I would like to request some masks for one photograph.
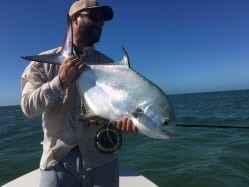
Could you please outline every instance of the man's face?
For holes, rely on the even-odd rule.
[[[99,42],[102,30],[103,24],[104,24],[103,17],[100,12],[99,12],[95,10],[84,10],[78,14],[76,20],[77,18],[78,28],[77,26],[78,32],[78,34],[81,42],[84,42],[86,45],[91,46],[95,43]]]

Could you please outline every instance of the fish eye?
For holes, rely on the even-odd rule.
[[[170,125],[169,124],[169,119],[168,118],[164,118],[161,120],[161,124],[164,126]]]
[[[132,113],[135,118],[138,118],[140,114],[144,113],[142,112],[144,111],[140,108],[136,108],[134,112]]]
[[[143,113],[143,110],[140,108],[136,108],[136,112],[139,113]]]

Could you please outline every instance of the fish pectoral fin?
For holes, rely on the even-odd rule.
[[[61,61],[65,60],[66,57],[65,57],[60,54],[38,54],[40,55],[26,56],[21,56],[21,58],[29,61],[34,61],[42,63],[57,64],[61,64]]]

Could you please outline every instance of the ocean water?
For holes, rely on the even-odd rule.
[[[156,140],[140,135],[124,135],[123,145],[119,151],[118,155],[120,162],[136,170],[150,179],[161,187],[245,187],[249,186],[249,129],[204,128],[180,127],[176,127],[176,131],[173,137],[169,140]],[[8,107],[0,107],[0,185],[38,167],[41,153],[40,141],[42,140],[41,119],[37,118],[29,119],[24,116],[21,111],[20,106],[10,106]],[[178,124],[193,124],[218,125],[243,126],[249,127],[249,90],[242,90],[240,91],[233,91],[206,93],[175,95],[171,95],[170,99],[175,109]]]

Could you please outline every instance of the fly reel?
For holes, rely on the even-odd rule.
[[[108,124],[104,124],[104,126],[99,129],[96,134],[95,141],[95,145],[98,151],[105,154],[111,154],[115,152],[121,147],[122,141],[122,136],[120,132],[114,127],[109,123]]]

